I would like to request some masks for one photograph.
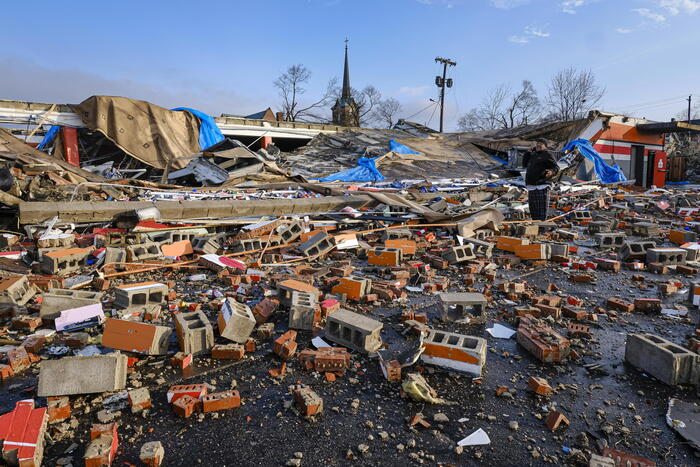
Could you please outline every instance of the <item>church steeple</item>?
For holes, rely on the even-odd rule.
[[[355,127],[360,126],[358,108],[356,103],[352,96],[350,84],[348,52],[348,41],[346,38],[345,43],[344,70],[343,75],[343,84],[340,98],[336,100],[335,104],[332,108],[333,123],[337,125]]]
[[[342,89],[341,100],[346,101],[351,98],[351,93],[349,73],[348,52],[348,41],[346,38],[345,43],[345,60],[344,64],[343,85]]]

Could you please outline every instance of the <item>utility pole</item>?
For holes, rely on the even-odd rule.
[[[688,103],[688,107],[687,118],[689,124],[691,120],[691,109],[692,95],[689,95],[688,100],[687,98]]]
[[[457,63],[449,59],[442,58],[440,57],[436,57],[434,62],[443,64],[443,72],[442,77],[436,76],[435,84],[441,89],[440,96],[440,123],[439,130],[442,134],[443,130],[444,106],[445,91],[445,87],[451,88],[453,83],[453,79],[447,79],[446,77],[448,64],[450,66],[456,66]]]

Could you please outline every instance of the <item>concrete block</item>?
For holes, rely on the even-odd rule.
[[[384,241],[390,240],[405,239],[413,239],[413,234],[409,229],[403,228],[398,229],[389,229],[384,231],[383,238]]]
[[[665,265],[684,264],[686,263],[687,250],[679,248],[651,248],[646,251],[646,263],[657,263]]]
[[[104,259],[104,264],[117,263],[122,263],[127,262],[127,255],[126,250],[122,248],[110,247],[106,247]]]
[[[344,346],[361,352],[370,353],[376,352],[382,346],[381,335],[381,331],[383,323],[363,315],[352,312],[347,310],[341,309],[329,315],[327,320],[325,337],[332,341]]]
[[[0,280],[0,304],[24,305],[37,294],[36,288],[32,285],[30,283],[26,276],[16,276],[5,278]]]
[[[607,233],[611,232],[612,223],[609,221],[593,221],[587,224],[587,229],[589,234],[592,235],[596,233]]]
[[[477,337],[431,329],[424,341],[425,350],[421,356],[421,360],[428,364],[476,376],[481,376],[482,369],[486,359],[487,344],[485,339]]]
[[[103,294],[99,292],[51,288],[47,293],[42,294],[42,301],[40,309],[40,317],[45,320],[52,320],[59,316],[61,311],[96,304],[100,304]]]
[[[309,257],[322,255],[331,251],[335,246],[333,238],[328,236],[328,234],[324,232],[320,232],[304,242],[297,247],[303,255]]]
[[[87,259],[93,248],[70,248],[58,250],[48,252],[42,256],[41,269],[44,273],[62,275],[67,275],[73,272],[78,271],[87,265]]]
[[[451,264],[456,264],[477,258],[471,244],[467,244],[462,246],[455,246],[450,248],[443,253],[442,257],[446,260]]]
[[[309,331],[313,330],[315,326],[321,322],[321,313],[320,308],[315,303],[311,306],[301,305],[293,305],[290,309],[288,324],[289,329],[307,330]]]
[[[168,327],[139,322],[108,318],[105,323],[102,340],[102,346],[125,351],[144,353],[151,355],[163,355],[167,354],[172,329]]]
[[[241,344],[245,343],[250,336],[256,324],[255,318],[252,312],[248,306],[238,302],[231,298],[227,298],[224,302],[218,314],[218,327],[221,336],[234,342]]]
[[[646,250],[658,247],[654,241],[638,241],[636,242],[625,242],[620,252],[620,257],[625,260],[638,259],[646,259]]]
[[[65,357],[55,360],[45,360],[40,363],[39,381],[37,394],[41,397],[97,393],[119,391],[125,388],[127,372],[127,356],[117,352],[109,354],[97,355],[85,357],[81,356]]]
[[[318,297],[319,293],[318,289],[312,285],[305,282],[290,279],[279,283],[276,285],[278,292],[278,298],[282,306],[291,307],[294,302],[294,296],[299,292],[304,292],[310,294],[311,296]]]
[[[183,313],[175,315],[177,335],[181,350],[185,353],[196,355],[208,352],[214,346],[214,336],[213,329],[206,316],[203,312],[199,311]]]
[[[278,234],[281,238],[284,244],[292,243],[293,242],[300,237],[304,230],[300,222],[294,222],[292,223],[286,224],[278,230]]]
[[[128,262],[143,262],[147,260],[162,258],[163,256],[161,250],[162,242],[143,242],[143,243],[125,246]]]
[[[143,282],[141,283],[125,284],[115,288],[115,299],[114,304],[122,308],[138,307],[152,305],[158,305],[164,302],[169,290],[166,284],[155,282]]]
[[[692,231],[682,230],[670,230],[668,236],[669,241],[678,245],[682,245],[686,243],[693,242],[697,242],[697,233]]]
[[[684,384],[697,386],[700,382],[700,355],[682,347],[664,338],[651,334],[639,334],[628,334],[625,350],[625,360],[634,366],[658,379],[666,384],[673,386]]]
[[[440,293],[439,297],[442,308],[441,320],[448,321],[466,320],[467,323],[483,323],[486,319],[486,299],[484,295],[479,293]]]
[[[639,236],[646,237],[658,237],[661,232],[658,224],[650,222],[637,222],[632,224],[632,233]]]
[[[239,253],[251,251],[260,250],[264,247],[260,239],[238,239],[240,240],[235,240],[231,243],[230,248],[234,253]]]
[[[471,245],[473,253],[477,256],[481,256],[489,258],[492,256],[494,245],[493,243],[473,238],[464,238],[465,243]]]
[[[605,248],[621,248],[624,243],[626,238],[626,234],[622,233],[597,233],[593,235],[598,247]]]

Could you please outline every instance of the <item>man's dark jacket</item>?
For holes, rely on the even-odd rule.
[[[523,166],[527,169],[525,179],[526,185],[542,185],[548,183],[548,179],[544,174],[545,170],[552,170],[553,176],[558,172],[558,168],[555,157],[550,151],[531,151],[525,153],[523,157]]]

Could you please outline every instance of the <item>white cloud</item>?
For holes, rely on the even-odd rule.
[[[398,91],[399,94],[409,96],[420,96],[424,95],[426,91],[430,88],[430,86],[423,86],[402,86]]]
[[[519,36],[513,35],[508,38],[509,42],[521,44],[525,44],[529,42],[529,38],[528,38],[524,36]]]
[[[658,0],[659,7],[664,8],[670,14],[674,16],[682,12],[690,14],[694,13],[700,9],[700,0]]]
[[[585,4],[585,0],[565,0],[560,3],[560,6],[563,12],[569,14],[576,14],[576,8],[583,6]]]
[[[620,34],[628,34],[630,33],[634,31],[632,29],[622,28],[616,28],[616,30],[615,31]]]
[[[537,37],[544,38],[550,37],[551,34],[548,32],[544,32],[542,29],[529,26],[525,28],[525,34]]]
[[[530,0],[489,0],[489,2],[493,7],[506,10],[518,7],[526,4],[530,2]]]
[[[664,15],[654,12],[647,8],[637,8],[631,10],[643,17],[651,20],[658,23],[665,22],[666,18]]]

